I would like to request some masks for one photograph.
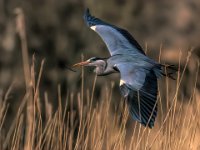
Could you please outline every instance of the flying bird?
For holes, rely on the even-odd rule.
[[[105,43],[111,56],[109,58],[105,58],[93,57],[87,60],[73,65],[73,67],[82,66],[96,66],[95,71],[97,75],[102,76],[114,73],[120,73],[120,81],[119,85],[121,94],[127,102],[129,109],[131,115],[133,119],[137,121],[143,125],[152,128],[154,125],[155,119],[157,115],[157,99],[158,87],[157,82],[160,77],[165,76],[173,78],[172,75],[176,70],[175,66],[171,65],[166,66],[161,64],[146,56],[142,48],[129,32],[123,29],[111,24],[107,23],[104,21],[91,15],[89,9],[87,9],[84,14],[84,20],[88,27],[95,31],[102,39]],[[164,72],[166,67],[167,73]]]

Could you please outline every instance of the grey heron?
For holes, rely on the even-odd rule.
[[[87,60],[73,65],[73,67],[82,66],[96,66],[95,71],[97,75],[102,76],[114,73],[120,73],[120,77],[121,77],[119,85],[121,94],[127,101],[129,108],[130,113],[133,119],[137,121],[143,125],[152,128],[154,125],[155,119],[157,115],[157,98],[158,88],[157,81],[159,77],[165,76],[172,77],[173,70],[176,71],[175,67],[172,65],[167,66],[167,70],[171,70],[171,72],[165,73],[164,69],[165,65],[163,65],[146,56],[142,48],[129,32],[125,30],[114,25],[109,24],[102,20],[91,15],[88,8],[84,14],[84,19],[87,25],[99,35],[105,43],[108,49],[111,56],[108,58],[103,58],[93,57]]]

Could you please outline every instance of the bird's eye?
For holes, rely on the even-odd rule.
[[[92,58],[88,61],[92,62],[96,61],[96,58],[94,57]]]

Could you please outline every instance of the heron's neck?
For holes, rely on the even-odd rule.
[[[115,70],[112,65],[111,65],[107,62],[102,60],[102,62],[100,64],[96,65],[96,67],[95,71],[98,76],[103,76],[108,75],[113,73],[117,73],[118,71]]]
[[[103,60],[98,60],[98,65],[96,65],[96,67],[95,71],[97,75],[101,75],[104,74],[105,71],[107,66],[107,62]]]

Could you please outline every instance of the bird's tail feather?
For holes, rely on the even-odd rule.
[[[174,76],[178,70],[178,67],[174,65],[169,65],[161,64],[157,64],[159,65],[155,65],[153,69],[155,74],[157,78],[159,78],[163,76],[165,76],[174,80],[176,80],[176,78]]]
[[[174,65],[162,65],[162,75],[170,78],[174,80],[176,80],[176,78],[174,77],[174,73],[175,75],[178,70],[178,67]]]

